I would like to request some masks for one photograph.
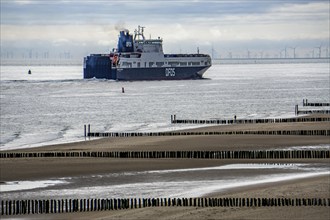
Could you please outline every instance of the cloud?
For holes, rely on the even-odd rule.
[[[126,28],[133,32],[139,24],[146,27],[145,31],[146,37],[160,37],[164,39],[164,49],[169,48],[170,51],[180,47],[194,50],[199,45],[221,45],[225,43],[232,46],[243,47],[239,42],[254,43],[259,41],[272,42],[277,45],[279,41],[286,42],[296,41],[300,42],[313,42],[322,41],[329,38],[329,2],[313,0],[277,0],[263,1],[257,0],[215,1],[210,0],[200,1],[190,1],[186,0],[174,1],[124,1],[46,1],[33,0],[29,1],[1,1],[1,45],[5,45],[9,42],[19,42],[23,41],[27,44],[37,41],[44,42],[48,41],[50,45],[60,45],[66,44],[69,48],[70,44],[81,45],[89,45],[91,51],[100,47],[115,47],[119,29]]]
[[[18,0],[16,1],[12,1],[15,3],[21,5],[31,4],[34,2],[30,0]]]
[[[54,24],[64,25],[68,23],[82,24],[89,23],[103,24],[121,21],[129,23],[134,22],[161,22],[176,22],[180,23],[194,20],[201,21],[205,20],[218,22],[229,16],[239,19],[248,15],[261,15],[276,11],[278,14],[273,19],[281,17],[281,13],[290,12],[288,8],[295,8],[298,10],[311,8],[313,13],[317,13],[323,6],[323,11],[327,9],[327,2],[323,1],[320,2],[316,1],[307,2],[303,1],[248,1],[244,0],[228,1],[158,1],[153,1],[22,1],[29,4],[19,4],[9,1],[2,3],[1,11],[4,19],[0,22],[7,24]]]
[[[59,39],[66,39],[72,41],[80,41],[100,39],[107,39],[116,36],[117,32],[113,31],[109,28],[104,26],[98,25],[99,26],[91,25],[64,25],[66,26],[58,25],[31,25],[27,26],[7,25],[2,25],[1,40],[14,40],[18,41],[22,40],[26,41],[31,40],[48,40],[52,42]]]
[[[58,38],[60,39],[56,39],[52,42],[54,46],[58,46],[69,43],[70,41],[68,39],[62,38]]]

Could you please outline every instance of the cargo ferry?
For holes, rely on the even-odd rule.
[[[138,30],[135,30],[134,36],[127,30],[120,31],[118,42],[118,47],[108,54],[92,54],[84,58],[84,79],[95,78],[131,81],[142,80],[173,80],[196,79],[203,78],[203,75],[207,69],[211,67],[211,57],[207,54],[200,54],[199,51],[194,54],[164,54],[162,44],[163,42],[161,38],[153,39],[146,39],[144,35],[144,27],[138,26]]]

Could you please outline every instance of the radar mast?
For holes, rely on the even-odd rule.
[[[134,39],[135,41],[137,37],[137,40],[141,40],[145,41],[144,33],[143,35],[144,29],[146,27],[143,27],[139,25],[138,28],[138,30],[135,29],[134,33],[135,33]]]

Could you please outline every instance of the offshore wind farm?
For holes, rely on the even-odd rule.
[[[224,48],[223,46],[215,47],[213,44],[209,46],[198,46],[195,48],[185,49],[179,48],[175,50],[171,50],[172,53],[195,53],[199,52],[209,54],[213,60],[218,64],[235,63],[256,63],[276,63],[323,62],[327,62],[330,58],[329,43],[324,43],[316,44],[313,48],[313,46],[297,44],[293,46],[285,46],[272,49],[263,48],[253,49],[243,49],[248,48],[249,43],[241,45],[241,48]],[[1,65],[82,65],[82,57],[86,56],[88,52],[73,51],[71,50],[56,51],[51,49],[44,50],[35,48],[25,49],[15,49],[15,50],[4,48],[1,52]],[[118,46],[114,44],[107,47],[103,48],[104,53],[110,53],[111,49]],[[166,46],[163,51],[168,52]]]

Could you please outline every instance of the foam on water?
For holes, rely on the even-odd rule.
[[[13,181],[0,184],[0,191],[1,193],[6,192],[16,191],[29,190],[39,188],[45,188],[51,186],[52,186],[60,184],[64,184],[68,182],[61,180],[44,180],[42,181]]]
[[[321,144],[319,145],[314,145],[298,146],[293,146],[281,148],[276,148],[276,150],[330,150],[330,144]]]
[[[213,170],[235,170],[254,169],[300,169],[305,165],[301,164],[275,164],[267,163],[263,164],[251,163],[247,164],[246,163],[242,164],[230,164],[221,166],[211,167],[198,168],[182,169],[163,170],[151,171],[145,171],[148,173],[165,173],[184,172],[202,171]]]

